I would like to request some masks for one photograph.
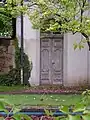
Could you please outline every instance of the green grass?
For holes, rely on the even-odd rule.
[[[0,92],[6,92],[17,91],[27,89],[30,87],[26,86],[18,85],[20,86],[0,86]]]
[[[10,102],[8,103],[12,103],[18,106],[22,105],[23,106],[52,106],[67,105],[76,104],[81,101],[81,95],[74,95],[76,94],[70,95],[65,95],[49,94],[45,95],[31,94],[24,94],[20,95],[22,94],[15,95],[11,95],[7,94],[8,95],[0,95],[0,97],[5,99],[6,100]],[[36,89],[43,89],[45,88],[50,89],[54,88],[56,89],[60,87],[58,86],[56,86],[56,88],[52,86],[51,87],[49,86],[34,87],[22,86],[9,86],[11,87],[5,86],[0,86],[0,92],[7,92],[25,90],[34,89],[38,90]]]
[[[54,94],[48,95],[44,95],[30,94],[31,95],[28,94],[26,95],[0,95],[1,98],[3,98],[11,103],[15,104],[13,105],[21,106],[19,105],[28,106],[49,106],[47,105],[52,106],[67,105],[70,105],[75,104],[81,101],[81,95],[52,95]]]

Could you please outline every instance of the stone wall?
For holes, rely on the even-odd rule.
[[[9,72],[11,68],[15,67],[15,62],[14,57],[15,55],[14,54],[15,52],[13,51],[15,51],[13,43],[13,40],[0,40],[0,74],[4,73],[8,73]]]

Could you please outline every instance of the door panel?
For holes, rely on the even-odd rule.
[[[63,53],[62,55],[63,52],[62,53],[63,48],[62,40],[58,39],[53,39],[52,53],[52,62],[53,60],[52,65],[52,78],[53,84],[61,83],[60,84],[62,83],[63,71],[63,58],[62,60],[63,56]]]
[[[42,39],[41,42],[41,62],[40,60],[41,64],[41,71],[40,69],[41,73],[41,78],[40,76],[41,81],[40,79],[41,84],[45,84],[49,83],[49,81],[50,77],[49,79],[50,75],[49,76],[50,69],[49,71],[50,65],[49,66],[50,62],[50,59],[49,61],[50,57],[50,40],[48,39]]]
[[[40,80],[41,84],[62,84],[63,76],[63,58],[62,60],[63,56],[63,40],[60,34],[59,34],[57,38],[54,34],[54,37],[50,35],[50,36],[48,35],[41,39],[41,45],[40,43],[41,47],[40,45],[41,49],[41,58],[40,65],[41,63],[40,72]]]

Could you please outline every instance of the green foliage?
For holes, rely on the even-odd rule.
[[[25,14],[27,10],[27,5],[20,6],[21,2],[21,0],[5,0],[5,2],[0,2],[0,36],[6,36],[4,37],[9,36],[13,35],[12,34],[12,18],[17,18],[17,15],[18,17],[21,13],[22,11],[24,15]]]
[[[82,93],[83,98],[81,102],[76,104],[77,105],[73,105],[69,107],[70,106],[66,106],[64,105],[60,107],[60,111],[65,114],[66,115],[64,115],[61,117],[56,117],[53,119],[58,120],[89,120],[90,118],[90,106],[89,108],[90,103],[88,105],[89,100],[90,101],[90,90],[87,90]],[[50,114],[49,110],[48,113],[46,109],[45,112],[47,115],[51,115]],[[54,113],[51,112],[52,114],[51,113],[52,117]],[[86,98],[87,100],[88,102],[86,102]]]
[[[34,5],[33,10],[31,8],[30,11],[29,16],[34,28],[39,29],[41,29],[43,31],[62,32],[60,33],[69,33],[69,32],[74,34],[76,33],[80,33],[84,37],[86,41],[85,43],[87,43],[89,39],[90,33],[90,17],[87,12],[88,11],[90,10],[90,2],[87,1],[89,0],[49,0],[31,0]],[[78,43],[74,45],[74,49],[79,48],[80,50],[85,47],[84,46],[83,42],[81,39],[80,43]]]
[[[0,14],[0,36],[11,36],[12,34],[12,19],[9,17],[2,14]]]
[[[21,120],[22,118],[26,120],[31,120],[31,119],[28,115],[24,114],[15,114],[11,117],[14,118],[16,120]]]
[[[26,84],[28,84],[28,79],[29,79],[32,68],[32,62],[28,60],[28,56],[24,53],[23,54],[23,63],[24,75],[24,79],[25,79],[24,83]],[[19,79],[18,79],[20,82],[20,77],[21,63],[20,65],[21,57],[21,51],[19,50],[21,50],[18,46],[18,40],[17,39],[14,41],[16,50],[15,53],[15,57],[16,69],[18,70],[19,74]],[[26,82],[27,83],[25,83],[25,82]]]
[[[90,90],[86,89],[87,90],[82,93],[83,98],[83,102],[84,104],[88,106],[90,103]],[[84,103],[84,102],[85,102],[86,103]]]
[[[73,45],[74,46],[74,50],[76,50],[78,48],[80,51],[83,47],[84,49],[84,42],[83,44],[82,40],[78,43],[76,43],[76,40]]]
[[[15,18],[21,14],[22,11],[23,13],[24,14],[25,14],[27,10],[27,8],[28,8],[26,4],[22,4],[24,5],[22,7],[21,4],[22,0],[6,0],[6,1],[2,3],[0,1],[0,13],[12,18]]]
[[[50,109],[49,111],[46,109],[44,109],[45,112],[47,116],[52,116],[53,118],[53,113]]]
[[[7,115],[6,117],[2,116],[2,118],[0,115],[0,120],[2,119],[3,120],[13,119],[18,120],[25,119],[26,120],[30,120],[31,119],[28,115],[24,114],[21,114],[20,112],[21,108],[16,107],[15,105],[11,104],[7,101],[3,99],[0,99],[0,111],[4,111]],[[12,111],[13,113],[13,114],[10,118],[9,116]],[[7,107],[11,108],[10,112],[8,109],[5,108]],[[18,113],[18,114],[17,115],[17,113]]]
[[[20,78],[19,71],[15,68],[13,68],[8,74],[4,74],[0,75],[0,84],[5,86],[9,86],[16,85],[20,84]]]

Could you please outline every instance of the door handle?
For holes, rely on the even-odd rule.
[[[52,60],[52,64],[55,64],[54,60]]]

